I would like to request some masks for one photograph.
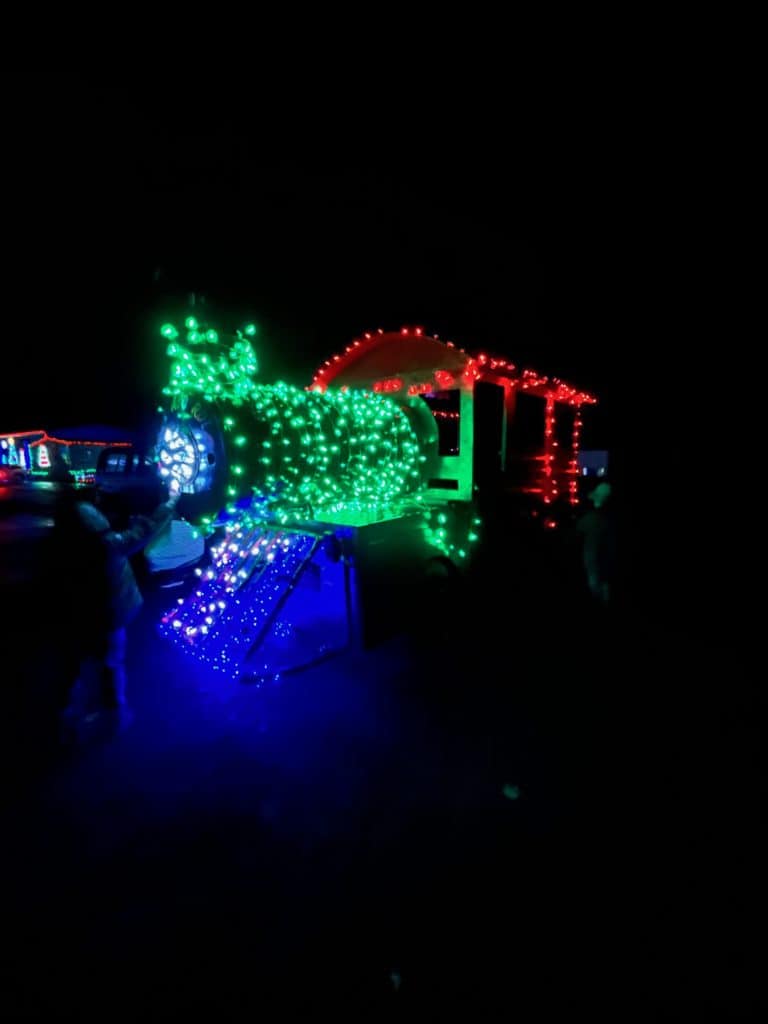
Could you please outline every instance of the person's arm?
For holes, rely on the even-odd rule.
[[[141,550],[171,521],[177,503],[177,499],[172,498],[160,505],[149,517],[143,516],[136,517],[130,526],[125,530],[118,532],[111,530],[104,533],[103,538],[110,550],[114,553],[129,557]]]

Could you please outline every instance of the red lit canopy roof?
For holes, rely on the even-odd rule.
[[[43,430],[32,430],[30,431],[21,431],[0,433],[0,440],[4,440],[12,438],[15,440],[18,439],[42,438],[47,433]]]
[[[594,397],[556,378],[550,378],[529,370],[520,370],[507,360],[482,354],[471,356],[464,350],[425,334],[418,328],[403,328],[396,332],[370,332],[355,340],[342,352],[327,360],[317,371],[312,382],[312,387],[363,387],[386,393],[408,392],[415,393],[451,387],[462,381],[466,384],[474,380],[483,380],[515,387],[539,397],[573,405],[596,402]]]
[[[53,443],[67,446],[74,445],[84,445],[98,447],[114,446],[119,447],[130,446],[131,441],[124,439],[129,436],[126,432],[110,428],[101,431],[102,439],[98,440],[93,439],[95,432],[87,428],[82,428],[82,437],[78,435],[81,428],[69,428],[49,433],[45,430],[40,430],[13,432],[0,434],[0,440],[12,438],[16,440],[24,439],[32,448],[44,444]],[[104,438],[104,433],[120,439]]]
[[[414,331],[407,334],[396,332],[367,334],[351,343],[342,354],[333,356],[316,373],[313,384],[329,384],[332,380],[335,386],[362,386],[373,380],[420,372],[428,377],[436,370],[444,370],[460,375],[464,370],[467,360],[466,355],[454,347],[450,347],[435,338]]]

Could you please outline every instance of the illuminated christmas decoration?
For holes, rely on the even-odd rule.
[[[552,395],[548,394],[546,399],[544,441],[543,470],[542,493],[545,504],[551,504],[558,496],[557,483],[553,465],[555,459],[554,448],[558,445],[554,435],[555,419],[555,401]]]
[[[205,421],[206,409],[193,403],[197,397],[219,409],[231,404],[233,413],[222,420],[229,467],[227,494],[230,506],[245,498],[265,499],[273,512],[287,519],[289,512],[314,516],[329,511],[383,509],[421,486],[419,447],[407,417],[400,407],[375,393],[352,391],[322,393],[302,390],[283,383],[264,385],[254,380],[259,365],[253,348],[241,330],[227,339],[214,330],[199,331],[197,320],[187,336],[188,345],[173,339],[166,350],[172,361],[170,382],[163,392],[172,398],[172,412],[166,416],[158,443],[159,471],[173,489],[188,494],[210,489],[213,475],[212,444],[203,424],[195,419],[194,408]],[[160,331],[169,338],[171,325],[165,325]]]
[[[275,676],[275,666],[296,669],[342,649],[349,641],[350,592],[347,583],[348,566],[333,555],[322,537],[305,533],[290,533],[252,522],[230,523],[222,541],[212,551],[212,567],[199,571],[196,587],[188,599],[181,599],[162,619],[161,632],[188,653],[224,677],[249,681]],[[322,578],[320,589],[315,583]]]
[[[402,390],[403,386],[403,381],[399,378],[393,378],[386,381],[380,381],[375,383],[373,387],[374,393],[390,394]]]
[[[455,382],[454,376],[450,373],[442,370],[437,370],[434,375],[437,388],[442,390],[451,388]]]
[[[207,490],[210,485],[212,466],[207,457],[209,441],[207,433],[192,418],[188,420],[168,420],[164,426],[157,450],[160,477],[167,480],[171,493]]]
[[[431,379],[424,379],[418,382],[405,380],[405,375],[400,374],[412,394],[421,394],[433,390],[453,386],[457,374],[468,381],[503,378],[524,390],[542,396],[550,392],[556,401],[577,405],[595,403],[595,398],[587,392],[581,391],[564,383],[557,378],[549,378],[527,368],[519,373],[514,363],[499,357],[492,357],[482,353],[474,357],[449,341],[440,343],[455,353],[458,373],[439,369],[431,375]],[[417,348],[420,342],[428,343],[438,341],[437,335],[425,335],[423,329],[403,327],[400,332],[368,332],[348,345],[344,351],[326,360],[313,377],[312,386],[324,389],[332,385],[348,369],[369,355],[389,347],[395,337],[406,343],[410,340]]]
[[[46,436],[44,431],[28,431],[0,435],[0,466],[20,466],[25,469],[41,472],[35,469],[35,460],[30,450],[33,442]]]
[[[432,508],[425,510],[425,535],[428,542],[449,560],[461,562],[469,557],[473,546],[480,540],[481,519],[474,512],[473,507],[469,506],[458,512],[453,508],[444,509]]]
[[[11,465],[19,465],[21,461],[21,454],[24,450],[25,444],[16,445],[14,437],[9,440],[9,446],[7,456],[7,458],[2,461],[6,461]]]
[[[408,395],[413,396],[431,393],[437,389],[435,383],[423,382],[422,383],[409,385],[408,390]]]
[[[580,433],[583,422],[579,413],[577,410],[574,420],[572,434],[571,455],[568,467],[568,473],[570,477],[568,484],[569,498],[570,505],[575,505],[579,503],[578,490],[578,470],[580,443]]]
[[[456,421],[460,443],[445,448],[445,454],[458,460],[451,476],[458,480],[456,497],[469,501],[473,486],[472,448],[473,443],[472,410],[475,385],[479,382],[494,384],[504,389],[504,432],[508,420],[514,416],[514,394],[544,400],[544,429],[541,452],[534,460],[539,469],[537,475],[519,488],[524,493],[538,495],[545,506],[555,506],[565,497],[572,506],[578,503],[577,476],[582,406],[595,403],[595,397],[556,378],[551,378],[530,369],[519,370],[512,361],[482,352],[474,356],[450,342],[439,342],[436,336],[425,335],[423,329],[403,328],[397,332],[368,332],[356,339],[341,353],[327,360],[315,373],[312,386],[321,389],[354,386],[389,392],[398,399],[403,394],[412,399],[434,396],[439,392],[454,392],[462,396],[459,411],[435,407],[432,414],[437,422]],[[575,416],[570,453],[561,453],[555,432],[557,409],[563,405],[573,409]],[[505,462],[508,456],[505,432],[500,459]],[[448,477],[449,466],[444,459],[441,476]],[[433,501],[437,497],[434,491],[427,496]],[[390,371],[385,375],[380,372],[383,367]]]
[[[544,435],[534,486],[526,488],[550,507],[540,520],[546,529],[557,525],[555,506],[562,494],[575,503],[581,406],[595,401],[590,394],[483,352],[474,357],[449,342],[425,335],[421,327],[366,333],[322,365],[307,389],[257,381],[258,361],[250,340],[258,333],[254,324],[228,334],[188,316],[182,329],[168,323],[160,328],[172,366],[156,449],[160,475],[174,492],[208,501],[210,513],[200,520],[212,540],[209,567],[199,571],[198,585],[163,617],[162,629],[180,648],[232,679],[267,676],[278,665],[305,663],[343,645],[363,615],[351,605],[384,574],[392,590],[404,595],[427,565],[447,561],[460,568],[469,562],[482,534],[474,487],[474,396],[477,383],[493,383],[503,390],[503,418],[496,441],[502,463],[506,452],[506,425],[517,395],[525,393],[544,401]],[[555,431],[558,404],[574,410],[574,427],[565,470]],[[359,584],[364,574],[374,574],[374,583]]]
[[[36,476],[48,477],[54,457],[65,449],[67,453],[64,457],[70,477],[78,487],[94,483],[98,455],[106,447],[130,447],[130,441],[81,440],[49,434],[44,430],[33,430],[0,435],[0,465],[20,465]]]
[[[169,323],[160,329],[164,337],[171,338],[166,351],[172,362],[170,380],[163,393],[177,399],[197,395],[209,401],[228,401],[238,407],[248,398],[255,386],[253,377],[258,368],[258,362],[252,346],[243,333],[238,331],[227,347],[219,347],[219,333],[212,329],[205,332],[197,331],[198,322],[193,316],[186,319],[187,328],[186,345],[179,338],[179,332]]]
[[[95,482],[95,472],[91,470],[73,469],[70,472],[74,478],[74,481],[77,486],[92,486]]]

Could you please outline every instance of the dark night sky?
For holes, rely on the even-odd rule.
[[[258,350],[264,378],[306,383],[317,363],[365,329],[415,323],[472,349],[487,349],[596,391],[602,404],[586,419],[585,442],[611,448],[613,471],[631,515],[651,589],[684,547],[697,566],[702,540],[691,536],[690,500],[701,500],[711,467],[729,465],[727,395],[718,395],[717,413],[704,434],[693,429],[711,383],[712,351],[734,360],[735,332],[721,331],[715,315],[721,277],[713,286],[710,265],[731,251],[717,239],[710,114],[695,138],[695,112],[687,96],[662,92],[655,106],[641,80],[635,94],[601,87],[592,95],[562,89],[548,105],[495,83],[470,93],[462,81],[454,95],[441,88],[353,108],[348,93],[332,100],[304,90],[294,107],[276,104],[280,89],[234,82],[230,90],[123,85],[107,88],[78,76],[5,77],[4,269],[6,332],[0,431],[91,421],[138,425],[155,407],[165,368],[156,328],[182,310],[189,291],[205,294],[212,320],[254,318],[263,326]],[[721,519],[728,509],[724,494],[707,492]],[[659,516],[658,501],[679,505],[671,520]]]
[[[610,392],[611,300],[605,249],[607,221],[595,198],[613,169],[608,161],[596,166],[588,132],[533,139],[515,130],[492,136],[482,124],[429,119],[407,126],[385,113],[373,132],[306,116],[301,123],[267,114],[241,93],[237,104],[222,94],[92,88],[83,80],[66,76],[55,85],[16,78],[10,92],[12,149],[18,157],[11,169],[11,320],[19,338],[12,363],[17,387],[4,396],[3,429],[81,421],[136,422],[153,403],[164,369],[155,325],[181,308],[189,291],[204,293],[212,319],[222,322],[237,315],[255,318],[263,327],[259,351],[265,378],[280,375],[304,384],[317,363],[364,329],[418,323],[471,349],[487,348],[602,393]]]
[[[154,409],[165,368],[156,328],[182,310],[188,291],[205,294],[213,320],[254,318],[263,326],[258,351],[265,378],[305,383],[318,363],[364,329],[417,323],[472,350],[485,348],[596,391],[602,404],[586,418],[585,443],[610,447],[637,571],[644,574],[649,606],[659,601],[659,582],[672,616],[679,614],[681,594],[724,533],[745,537],[722,474],[740,478],[733,457],[742,446],[743,399],[736,390],[718,387],[720,368],[749,360],[735,317],[741,302],[726,291],[740,249],[721,229],[739,216],[719,161],[730,149],[717,140],[716,96],[697,105],[690,90],[664,87],[652,96],[642,75],[629,90],[603,80],[590,96],[572,82],[545,101],[541,82],[521,93],[500,80],[469,91],[462,76],[446,77],[426,91],[352,105],[353,77],[335,99],[297,88],[298,101],[280,101],[282,86],[236,80],[229,89],[95,84],[80,76],[5,77],[4,252],[5,338],[0,431],[90,421],[137,425]],[[724,549],[707,590],[697,587],[702,615],[735,589],[712,581],[731,577],[739,561]]]

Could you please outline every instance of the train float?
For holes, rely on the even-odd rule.
[[[210,563],[198,570],[194,587],[162,617],[161,631],[183,650],[231,679],[256,682],[313,664],[353,644],[372,645],[391,633],[426,598],[422,583],[459,574],[469,565],[482,536],[481,498],[485,479],[502,478],[537,507],[544,527],[556,524],[557,509],[578,503],[578,457],[583,407],[595,402],[593,395],[487,354],[473,355],[416,327],[365,334],[320,366],[307,389],[259,381],[255,324],[225,334],[189,316],[183,326],[163,325],[170,366],[156,448],[159,471],[171,491],[180,492],[179,511],[209,537]],[[539,426],[536,445],[515,444],[514,426],[522,404],[533,401]]]

